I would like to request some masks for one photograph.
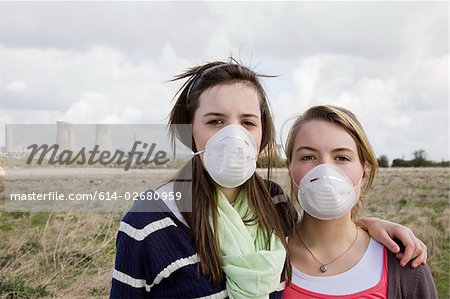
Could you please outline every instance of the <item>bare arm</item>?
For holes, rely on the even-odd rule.
[[[367,231],[374,239],[383,244],[390,250],[395,253],[397,258],[401,259],[400,264],[403,268],[410,260],[413,260],[410,267],[415,268],[421,264],[425,264],[427,259],[427,248],[425,244],[415,236],[411,229],[399,224],[373,217],[369,217],[359,220],[357,223],[360,227]],[[400,252],[400,248],[393,239],[398,238],[405,247],[404,252]]]

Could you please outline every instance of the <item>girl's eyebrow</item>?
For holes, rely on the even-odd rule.
[[[316,152],[318,151],[314,148],[309,146],[299,146],[296,150],[296,151],[307,150]]]
[[[332,153],[339,152],[349,152],[353,153],[353,150],[347,147],[338,147],[340,148],[336,148],[331,151]],[[298,151],[304,150],[318,152],[316,151],[319,151],[314,148],[309,146],[300,146],[295,150]]]
[[[241,115],[244,117],[259,118],[259,116],[255,114],[248,113]]]
[[[225,117],[226,115],[222,113],[214,112],[209,112],[205,114],[202,116],[204,117],[214,116],[219,117]],[[246,114],[242,114],[241,117],[245,117],[258,118],[259,120],[259,116],[255,114],[247,113]]]
[[[341,148],[336,148],[332,150],[333,153],[338,152],[349,152],[353,153],[353,150],[347,147],[339,147]]]
[[[205,114],[202,116],[204,117],[212,116],[225,117],[225,114],[221,113],[213,112],[209,112]]]

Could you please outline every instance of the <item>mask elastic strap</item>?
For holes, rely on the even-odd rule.
[[[193,153],[193,156],[199,155],[205,152],[205,150],[203,150]]]
[[[355,190],[361,183],[364,176],[364,172],[363,174],[356,185],[353,187],[353,190]]]
[[[292,181],[293,184],[299,189],[300,189],[299,186],[299,184],[297,184],[292,176],[290,174],[290,177]]]

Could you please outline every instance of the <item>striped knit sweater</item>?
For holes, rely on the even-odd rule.
[[[143,209],[137,203],[125,216],[120,224],[116,245],[117,249],[110,298],[227,298],[224,280],[217,288],[212,284],[211,279],[200,272],[195,246],[188,227],[184,224],[161,202],[160,212],[136,212]],[[289,230],[295,222],[296,213],[289,200],[284,194],[280,186],[274,183],[269,183],[272,197],[278,212],[285,220],[285,233]],[[269,298],[281,298],[282,292],[282,286],[279,291],[272,293]],[[280,278],[280,283],[284,282],[284,273]]]

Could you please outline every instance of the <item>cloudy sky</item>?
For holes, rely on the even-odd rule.
[[[59,120],[81,123],[166,123],[173,96],[181,82],[167,82],[172,76],[191,66],[208,61],[226,59],[230,54],[257,71],[279,76],[264,81],[275,117],[279,138],[288,131],[282,127],[285,121],[313,105],[326,103],[343,106],[355,112],[362,122],[378,156],[383,154],[389,157],[410,159],[413,151],[423,149],[432,160],[449,159],[448,100],[448,2],[231,2],[0,2],[0,125],[25,123],[29,124],[54,123]],[[4,130],[0,130],[0,145],[4,145]]]

